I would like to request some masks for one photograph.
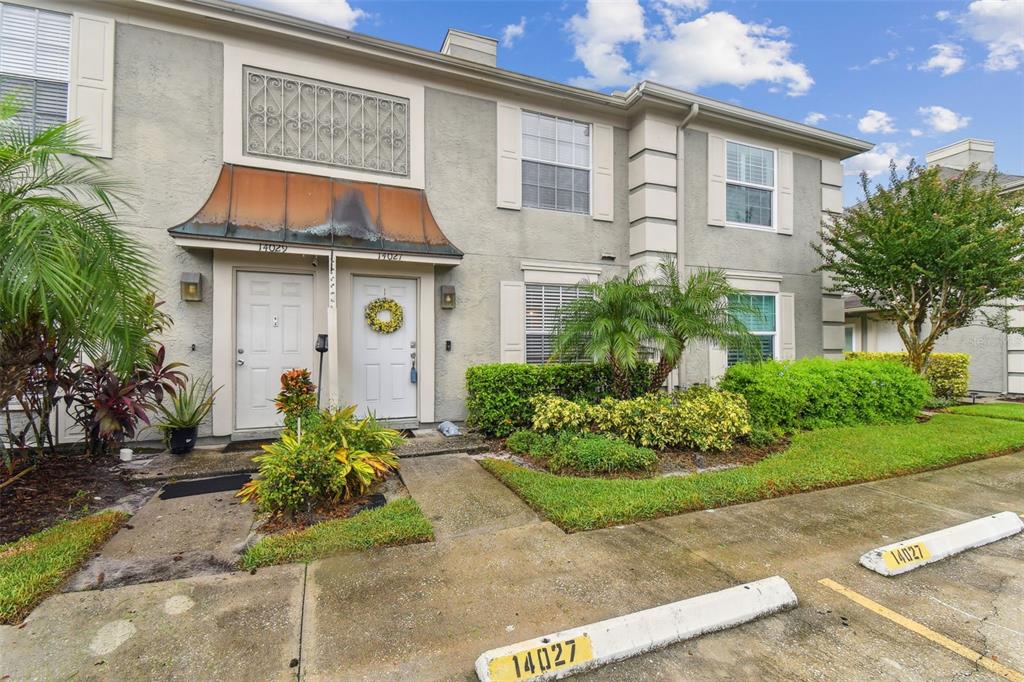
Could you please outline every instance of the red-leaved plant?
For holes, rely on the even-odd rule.
[[[165,363],[166,349],[160,344],[150,353],[150,365],[137,367],[130,377],[122,378],[114,372],[109,362],[102,361],[94,365],[87,363],[76,363],[62,378],[65,402],[72,418],[84,433],[86,450],[93,454],[104,454],[111,448],[135,437],[139,422],[150,425],[149,412],[162,402],[166,394],[174,395],[175,390],[185,384],[185,374],[178,368],[185,367],[183,363]]]

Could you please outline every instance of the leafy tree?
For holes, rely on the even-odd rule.
[[[903,178],[892,163],[888,187],[877,186],[872,192],[866,174],[860,177],[866,200],[838,215],[820,231],[821,244],[814,247],[823,260],[820,268],[833,274],[833,290],[856,295],[883,318],[894,323],[907,352],[911,367],[923,374],[937,340],[952,330],[981,322],[991,325],[1006,319],[1007,300],[1024,296],[1024,203],[1020,194],[1012,196],[1001,193],[994,173],[980,174],[975,165],[949,180],[941,178],[938,167],[925,169],[911,161]]]
[[[611,367],[614,393],[622,399],[629,398],[629,376],[631,370],[644,361],[650,346],[663,344],[666,337],[659,324],[661,315],[660,302],[647,284],[642,281],[643,269],[637,268],[628,272],[625,277],[617,277],[604,282],[583,284],[581,288],[588,294],[567,304],[562,309],[562,317],[555,336],[552,358],[571,361],[586,357],[596,362],[607,361]]]
[[[694,341],[701,341],[738,349],[747,357],[760,357],[760,347],[755,337],[748,332],[742,317],[760,317],[760,312],[754,307],[734,300],[743,293],[731,286],[722,270],[710,269],[699,269],[683,282],[675,259],[668,258],[659,263],[659,278],[652,283],[652,292],[659,301],[659,323],[663,331],[659,362],[655,370],[650,387],[651,392],[659,390],[671,371],[675,368],[689,344]]]
[[[0,406],[14,398],[21,402],[29,417],[38,419],[34,433],[38,446],[46,439],[46,421],[59,370],[66,368],[80,353],[110,362],[112,367],[126,377],[138,363],[148,364],[150,349],[149,334],[166,319],[155,310],[151,289],[151,262],[138,242],[120,227],[115,208],[125,187],[109,177],[100,160],[85,151],[77,122],[62,124],[33,134],[18,123],[14,96],[0,101]],[[8,413],[7,433],[12,432]],[[34,403],[42,393],[43,403]]]

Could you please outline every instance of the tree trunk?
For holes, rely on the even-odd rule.
[[[629,399],[631,391],[630,386],[629,374],[614,357],[610,361],[611,366],[613,386],[612,387],[613,393],[620,399]]]
[[[675,367],[675,362],[670,361],[663,355],[655,369],[651,382],[648,388],[648,393],[655,393],[659,391],[666,380],[668,376]]]

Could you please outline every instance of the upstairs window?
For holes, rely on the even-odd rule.
[[[71,15],[4,3],[0,3],[0,97],[13,97],[19,106],[19,112],[15,119],[32,135],[68,120],[68,98],[70,73]]]
[[[244,71],[244,154],[401,176],[409,175],[409,103],[407,99],[316,80],[248,67]]]
[[[742,294],[729,297],[730,304],[742,304],[757,310],[759,314],[752,314],[745,311],[737,315],[751,334],[757,338],[760,344],[760,357],[766,359],[777,358],[778,341],[777,296],[770,294]],[[728,367],[740,362],[758,359],[739,349],[729,348],[727,355]]]
[[[522,206],[527,207],[585,214],[590,214],[591,168],[591,124],[553,116],[524,111],[522,117]]]
[[[541,364],[547,362],[552,352],[555,332],[561,319],[563,306],[588,294],[581,288],[569,285],[526,283],[525,290],[526,363]]]
[[[727,141],[726,147],[726,223],[763,229],[773,229],[775,225],[773,218],[774,195],[776,187],[775,154],[773,150]]]

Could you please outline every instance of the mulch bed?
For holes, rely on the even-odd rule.
[[[79,517],[110,505],[120,498],[142,488],[142,484],[133,482],[118,468],[113,457],[94,458],[78,453],[66,453],[47,456],[37,463],[36,468],[4,488],[0,489],[0,545],[53,525],[61,520]],[[7,479],[7,472],[0,468],[0,484]],[[17,466],[16,473],[22,471],[25,465]]]
[[[694,450],[667,450],[659,452],[659,461],[654,473],[629,472],[614,474],[595,474],[586,472],[558,471],[558,475],[601,478],[629,478],[638,479],[655,477],[698,473],[702,471],[749,465],[786,449],[790,443],[790,438],[784,438],[768,446],[755,446],[745,443],[741,443],[724,452],[702,452]],[[492,439],[487,442],[492,453],[499,453],[503,457],[537,470],[549,471],[545,460],[526,454],[513,453],[505,448],[504,439]]]

